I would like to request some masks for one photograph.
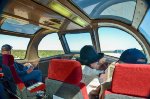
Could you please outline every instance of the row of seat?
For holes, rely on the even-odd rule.
[[[48,72],[48,77],[45,81],[46,89],[46,98],[48,99],[52,99],[55,97],[60,97],[60,99],[87,99],[89,98],[87,93],[86,86],[85,84],[81,82],[82,78],[82,73],[81,64],[77,61],[73,60],[59,59],[51,59],[50,62]],[[114,97],[116,99],[124,99],[127,97],[133,97],[146,98],[149,96],[150,92],[150,83],[149,85],[150,77],[150,66],[149,64],[145,65],[141,64],[116,64],[115,69],[113,75],[111,89],[104,92],[104,97],[102,98],[110,99]],[[14,59],[12,55],[4,55],[3,58],[3,64],[7,65],[9,66],[16,84],[17,88],[17,95],[23,99],[27,99],[32,98],[34,99],[34,92],[44,89],[44,86],[39,88],[35,87],[34,91],[32,91],[27,90],[31,88],[26,88],[23,82],[22,82],[17,74],[13,65]]]
[[[60,97],[64,99],[88,99],[88,97],[85,84],[80,82],[82,78],[82,74],[81,65],[79,62],[74,60],[52,59],[50,62],[48,72],[48,79],[46,79],[46,98],[49,99],[53,99],[53,97]],[[36,96],[36,92],[40,90],[44,90],[45,88],[45,87],[42,83],[42,87],[40,82],[31,86],[27,87],[25,85],[19,77],[15,69],[14,64],[14,57],[11,55],[3,55],[3,64],[9,67],[13,77],[14,81],[9,83],[13,83],[15,84],[10,84],[14,86],[15,88],[15,92],[14,94],[18,97],[22,99],[30,99],[30,98],[34,99],[38,98]],[[38,86],[39,85],[41,86]]]

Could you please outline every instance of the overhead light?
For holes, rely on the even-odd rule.
[[[50,8],[60,14],[66,17],[71,18],[73,15],[70,10],[69,10],[65,7],[63,6],[59,3],[55,1],[51,1],[53,2],[49,3],[48,7],[49,5],[49,9]]]
[[[75,17],[74,19],[73,17],[73,21],[77,23],[82,26],[87,26],[89,24],[87,22],[79,17]]]
[[[54,1],[53,1],[49,3],[48,6],[49,8],[55,11],[63,16],[67,17],[68,18],[81,26],[87,26],[88,24],[86,21],[79,17],[67,8],[59,3],[60,2]]]

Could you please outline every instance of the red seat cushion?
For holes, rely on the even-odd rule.
[[[148,97],[150,94],[150,65],[138,64],[116,64],[115,70],[113,75],[112,86],[112,92],[116,93],[129,95],[133,96],[142,97]]]
[[[50,60],[50,61],[48,73],[48,78],[64,82],[71,84],[73,84],[78,85],[80,82],[82,78],[82,74],[81,65],[78,61],[73,60],[59,59],[54,59]]]

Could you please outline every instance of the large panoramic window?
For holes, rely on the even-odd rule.
[[[82,33],[78,34],[66,34],[65,36],[68,44],[71,51],[72,52],[79,52],[81,48],[85,45],[92,45],[92,43],[90,33]]]
[[[139,28],[140,31],[148,41],[150,44],[150,7],[142,22]]]
[[[49,34],[43,38],[38,47],[38,54],[40,58],[48,57],[61,54],[64,54],[64,51],[61,44],[57,33],[51,33],[53,34]]]
[[[11,36],[0,34],[0,49],[4,44],[8,44],[12,46],[13,47],[12,51],[12,55],[13,55],[15,59],[24,59],[26,54],[27,47],[30,40],[29,38],[25,38],[21,37]]]
[[[98,31],[99,35],[100,43],[101,47],[101,51],[105,53],[107,55],[113,56],[116,57],[120,57],[121,53],[125,50],[131,48],[136,48],[143,51],[142,47],[141,46],[133,36],[124,31],[117,28],[107,27],[101,27],[101,29],[100,27]]]
[[[33,34],[38,31],[41,27],[31,24],[30,24],[23,22],[13,19],[8,18],[8,19],[5,20],[1,27],[1,29],[10,31],[15,32],[29,34]]]

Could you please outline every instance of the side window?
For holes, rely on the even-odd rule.
[[[8,44],[12,46],[13,47],[12,54],[13,55],[15,59],[24,59],[26,54],[27,47],[30,40],[29,38],[25,38],[21,37],[11,36],[0,34],[0,49],[4,44]]]
[[[72,52],[79,52],[81,48],[85,45],[92,45],[92,43],[90,33],[82,33],[78,34],[66,34],[65,36],[68,44],[71,51]]]
[[[143,51],[142,47],[141,46],[133,36],[126,32],[117,28],[107,27],[100,27],[98,31],[99,35],[100,44],[101,48],[101,51],[105,53],[107,55],[113,56],[116,57],[120,57],[121,53],[125,50],[131,48],[136,48]]]
[[[149,30],[150,26],[150,7],[146,14],[142,22],[139,27],[139,30],[148,41],[150,44],[150,28]]]
[[[53,34],[49,34],[43,38],[38,47],[38,54],[40,58],[42,58],[56,55],[63,54],[64,54],[64,52],[61,44],[58,36],[57,33],[51,33]]]

